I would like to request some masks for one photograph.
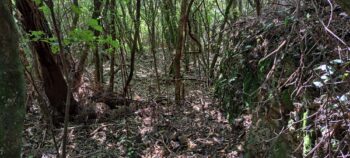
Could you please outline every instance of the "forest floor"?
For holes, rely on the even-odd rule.
[[[205,82],[193,80],[185,81],[186,86],[186,96],[185,103],[181,106],[176,106],[173,102],[173,84],[168,82],[161,82],[162,91],[161,96],[167,98],[171,101],[150,104],[117,118],[111,118],[103,120],[97,120],[87,123],[71,123],[69,126],[69,138],[68,151],[69,157],[143,157],[147,158],[156,157],[242,157],[243,145],[243,139],[250,122],[250,117],[246,116],[233,125],[228,122],[217,103],[213,99],[211,89],[207,87]],[[43,123],[37,105],[33,105],[32,110],[27,113],[25,123],[24,157],[43,157],[47,158],[56,157],[56,151],[51,132]],[[150,57],[143,55],[142,63],[138,63],[137,67],[139,67],[134,79],[133,92],[136,99],[151,102],[156,96],[155,82],[154,71],[151,67],[152,61]],[[63,133],[63,128],[54,129],[56,141],[60,143]]]

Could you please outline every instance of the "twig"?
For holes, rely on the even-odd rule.
[[[87,125],[79,125],[77,126],[67,127],[68,130],[71,130],[84,127]],[[56,131],[61,131],[65,129],[63,128],[59,128],[61,129],[56,129]]]
[[[51,133],[51,134],[54,144],[55,150],[56,148],[57,155],[59,155],[59,150],[58,146],[54,133],[54,127],[52,117],[50,117],[49,112],[49,110],[47,109],[49,102],[47,102],[43,95],[40,92],[36,84],[35,83],[34,79],[32,75],[26,67],[24,65],[24,69],[27,73],[29,77],[29,79],[36,93],[38,94],[40,102],[44,103],[46,105],[39,104],[39,106],[43,113],[45,119],[48,121],[49,127],[48,127]]]
[[[350,51],[350,48],[344,40],[343,40],[332,31],[328,28],[329,27],[325,25],[322,19],[318,16],[320,22],[326,31],[327,32],[337,39],[340,42],[347,47],[346,49]],[[314,3],[312,3],[317,13],[318,13],[318,10],[316,6],[314,1],[311,1]],[[332,19],[331,20],[332,16],[333,15],[331,15],[329,20],[329,24],[327,25],[329,25]],[[332,3],[328,0],[327,0],[328,2],[331,6],[332,8]],[[333,12],[330,13],[332,14]]]
[[[280,135],[285,132],[291,127],[296,124],[308,119],[309,119],[314,116],[318,114],[320,111],[318,111],[316,112],[304,119],[302,119],[298,121],[292,123],[292,124],[285,128],[283,127],[279,133],[274,137],[266,140],[262,140],[265,142],[269,142],[275,139],[279,138]]]
[[[67,128],[69,120],[69,114],[71,103],[72,96],[71,94],[73,82],[73,72],[72,72],[69,70],[67,61],[64,59],[63,58],[63,62],[65,66],[63,66],[64,71],[66,72],[67,84],[67,89],[66,104],[65,108],[64,125],[64,129],[62,145],[62,153],[61,157],[64,158],[66,157],[66,151],[67,139],[68,132]],[[54,28],[59,46],[59,51],[61,56],[62,55],[64,58],[64,53],[63,38],[60,31],[59,24],[56,18],[54,10],[54,4],[52,0],[46,0],[45,2],[49,8],[50,10],[51,16],[53,23]]]
[[[333,9],[334,11],[333,7],[334,9],[332,2],[331,4],[330,0],[327,0],[327,1],[329,4],[331,8],[330,18],[329,19],[327,25],[328,28],[333,18]]]
[[[279,46],[279,47],[269,54],[263,58],[259,60],[259,64],[271,56],[276,53],[286,44],[286,40],[284,40]]]
[[[172,154],[175,153],[171,150],[169,148],[164,141],[164,138],[162,134],[161,136],[161,140],[160,141],[168,151],[168,152]]]
[[[101,126],[97,128],[91,133],[90,134],[90,135],[94,135],[95,134],[102,128],[112,125],[113,124],[102,124]]]

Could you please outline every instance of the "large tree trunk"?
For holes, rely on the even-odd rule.
[[[0,4],[0,66],[0,128],[0,157],[9,158],[19,158],[21,155],[21,149],[22,137],[23,125],[25,110],[25,100],[24,83],[22,66],[21,66],[19,58],[19,38],[13,18],[11,14],[10,8],[10,4],[3,1]]]
[[[62,73],[62,72],[57,64],[54,59],[50,45],[48,43],[41,41],[33,41],[31,42],[37,54],[39,59],[45,92],[49,100],[51,105],[56,112],[63,116],[65,112],[65,105],[67,94],[67,85]],[[48,38],[52,37],[51,31],[45,18],[43,13],[39,10],[37,5],[31,0],[16,0],[16,4],[18,9],[21,13],[22,17],[21,21],[24,29],[27,33],[34,31],[42,31]],[[71,99],[70,114],[76,114],[77,110],[77,103],[72,96]]]

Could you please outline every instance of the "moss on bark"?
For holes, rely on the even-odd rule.
[[[0,49],[0,118],[0,157],[13,158],[20,157],[21,153],[22,133],[24,116],[25,112],[24,103],[25,94],[24,89],[24,83],[22,67],[20,66],[18,46],[19,46],[19,42],[17,30],[9,6],[4,3],[0,3]]]

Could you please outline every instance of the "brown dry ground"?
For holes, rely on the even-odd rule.
[[[185,81],[186,101],[182,106],[177,106],[173,104],[173,83],[162,80],[161,84],[162,92],[160,96],[157,95],[155,85],[155,77],[152,75],[153,69],[149,69],[152,62],[150,57],[143,57],[141,62],[137,65],[138,69],[134,82],[133,89],[134,99],[146,101],[152,103],[123,116],[93,120],[83,123],[72,122],[69,126],[69,138],[68,151],[69,157],[94,157],[98,158],[131,157],[143,157],[147,158],[170,157],[241,157],[243,148],[242,140],[246,132],[250,119],[249,117],[244,118],[236,124],[232,125],[226,120],[218,105],[213,99],[210,87],[205,86],[204,82],[193,80]],[[41,116],[38,107],[34,103],[26,115],[23,157],[41,157],[52,158],[57,156],[51,133],[42,122]],[[55,137],[58,142],[62,142],[63,128],[54,129]],[[157,97],[167,98],[163,102],[155,103],[152,100]]]

